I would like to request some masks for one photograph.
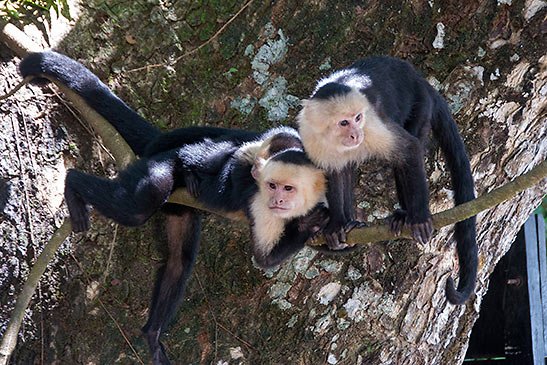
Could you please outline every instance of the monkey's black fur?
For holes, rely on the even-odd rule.
[[[77,62],[56,52],[29,54],[19,65],[23,77],[30,75],[57,80],[76,92],[94,109],[113,125],[140,158],[131,164],[113,180],[93,176],[73,169],[69,170],[66,178],[65,195],[74,230],[83,231],[89,228],[89,214],[86,205],[92,205],[103,214],[119,223],[130,226],[141,225],[163,205],[165,211],[169,250],[167,262],[158,272],[148,321],[143,330],[149,344],[154,364],[168,364],[169,360],[159,339],[179,303],[195,262],[200,237],[201,217],[195,209],[164,203],[175,188],[187,186],[206,206],[227,211],[244,210],[253,226],[254,219],[249,209],[249,200],[259,192],[251,173],[253,162],[241,157],[247,142],[262,141],[276,134],[267,154],[281,160],[286,149],[298,163],[312,165],[304,154],[298,133],[292,128],[277,128],[261,133],[206,127],[190,127],[163,134],[135,112],[109,90],[93,73]],[[326,208],[320,204],[305,216],[289,220],[281,237],[270,253],[256,260],[261,265],[267,267],[278,264],[303,247],[306,240],[315,234],[318,228],[324,226],[328,217]]]
[[[402,209],[395,212],[389,220],[392,230],[399,231],[402,225],[408,225],[417,240],[424,242],[430,238],[432,227],[426,178],[423,163],[425,142],[431,128],[443,152],[451,175],[456,205],[475,199],[474,184],[464,144],[444,98],[407,62],[391,57],[373,57],[358,61],[347,68],[336,72],[320,81],[310,99],[320,103],[347,95],[354,89],[364,95],[381,121],[396,140],[396,145],[387,155],[378,153],[365,155],[358,161],[349,161],[345,167],[328,171],[329,187],[327,195],[331,217],[327,231],[336,232],[353,220],[353,165],[371,157],[386,160],[393,166],[398,198]],[[475,224],[475,216],[454,225],[460,269],[459,282],[457,292],[450,277],[446,284],[446,296],[451,303],[463,304],[474,291],[478,263]],[[310,150],[300,127],[305,147],[313,162],[320,163]],[[368,123],[365,111],[364,124]],[[368,137],[366,131],[364,137],[365,143]],[[344,191],[343,195],[339,194],[340,190]]]

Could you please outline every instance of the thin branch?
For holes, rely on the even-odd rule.
[[[24,315],[25,311],[35,292],[40,279],[48,264],[52,259],[60,246],[68,236],[72,230],[72,226],[69,219],[65,219],[62,225],[57,230],[41,252],[32,268],[26,281],[22,289],[17,298],[15,306],[13,310],[5,332],[0,343],[0,364],[4,365],[9,363],[9,358],[15,347],[17,342],[17,337]]]
[[[61,90],[74,106],[92,127],[96,133],[100,136],[104,144],[100,144],[116,161],[121,167],[126,166],[135,159],[135,155],[126,142],[110,123],[107,121],[97,112],[88,105],[81,96],[74,92],[66,86],[55,79],[46,75],[40,76],[47,79]],[[0,101],[14,94],[24,85],[34,78],[34,76],[28,76],[12,90],[4,95],[0,96]],[[65,105],[65,101],[61,98],[59,98]],[[72,114],[73,112],[69,107],[69,110]],[[108,148],[104,148],[105,144]],[[56,95],[57,93],[53,91]]]
[[[210,43],[231,23],[249,6],[253,3],[254,0],[250,0],[231,18],[210,38],[199,46],[189,51],[178,57],[173,60],[163,62],[163,63],[144,66],[126,71],[128,73],[130,73],[149,69],[163,67],[170,65],[172,65],[176,63],[182,59],[198,51]]]
[[[435,230],[459,222],[476,215],[481,212],[494,207],[502,202],[515,196],[519,193],[539,183],[547,177],[547,160],[545,160],[523,175],[517,177],[511,182],[473,200],[457,206],[435,214],[432,217]],[[366,227],[355,229],[348,233],[348,242],[356,243],[377,242],[391,240],[399,238],[411,238],[409,230],[405,227],[400,236],[394,236],[386,225],[376,225],[374,226]]]
[[[220,323],[217,320],[213,310],[212,309],[206,292],[205,291],[200,279],[196,272],[195,275],[201,290],[203,294],[210,313],[216,326],[220,327],[243,344],[244,345],[250,350],[255,350],[255,348],[248,342],[244,340],[236,335],[231,331]]]
[[[110,318],[115,324],[125,341],[128,345],[137,359],[139,363],[144,365],[144,363],[131,343],[127,337],[125,333],[119,324],[114,317],[113,317],[99,297],[96,298],[98,302]],[[93,282],[80,263],[71,252],[71,256],[76,263],[79,268],[86,278],[90,286]]]
[[[35,77],[32,75],[28,75],[30,76],[25,77],[18,85],[6,94],[0,96],[0,101],[1,101],[8,98],[13,95],[22,87],[31,81]]]

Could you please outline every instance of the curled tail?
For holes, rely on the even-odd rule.
[[[436,109],[438,114],[434,116],[432,123],[432,129],[435,137],[439,142],[451,173],[456,205],[462,204],[475,198],[473,177],[471,173],[469,160],[465,151],[465,147],[452,116],[444,99],[437,97],[439,101]],[[462,304],[470,297],[474,290],[476,280],[478,264],[478,250],[476,240],[476,218],[472,217],[455,224],[455,236],[457,244],[457,251],[459,262],[459,282],[456,290],[453,279],[449,278],[446,283],[446,294],[449,302],[453,304]]]
[[[82,97],[90,107],[94,109],[110,123],[122,136],[137,155],[142,155],[147,144],[162,133],[140,116],[109,90],[107,86],[103,83],[90,71],[81,64],[74,60],[57,52],[48,51],[46,52],[30,54],[21,61],[19,68],[23,78],[30,75],[37,76],[46,76],[62,83]]]

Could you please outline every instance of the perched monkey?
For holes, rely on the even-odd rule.
[[[254,247],[256,261],[264,267],[275,266],[289,255],[276,256],[279,251],[272,251],[275,246],[297,245],[300,249],[313,232],[309,231],[312,227],[302,227],[302,222],[295,222],[296,226],[304,229],[305,234],[299,239],[295,230],[295,238],[288,233],[284,226],[291,218],[304,216],[318,204],[326,191],[324,174],[311,163],[301,148],[292,147],[300,142],[295,130],[287,128],[275,128],[263,134],[254,141],[241,145],[228,141],[216,141],[207,138],[202,141],[141,158],[122,170],[115,179],[107,179],[90,175],[74,169],[68,171],[65,184],[65,196],[75,232],[89,229],[89,216],[87,205],[91,205],[104,215],[125,226],[137,226],[142,224],[162,206],[174,189],[191,185],[197,199],[210,208],[232,212],[242,210],[246,213],[251,223]],[[255,157],[261,149],[266,151],[266,157],[259,167]],[[291,146],[285,149],[271,152],[273,144]],[[316,215],[321,218],[325,208],[318,207]]]
[[[390,57],[374,57],[361,60],[319,81],[311,97],[303,102],[303,108],[297,118],[299,129],[306,151],[313,162],[327,172],[328,182],[327,198],[329,206],[330,220],[325,230],[327,243],[334,249],[344,247],[345,233],[357,224],[354,220],[353,209],[353,176],[355,166],[366,160],[375,159],[386,161],[393,167],[398,198],[402,209],[396,210],[387,221],[394,234],[400,234],[403,225],[409,226],[413,238],[422,243],[429,240],[433,231],[424,166],[424,143],[431,128],[440,145],[451,173],[456,205],[474,199],[474,183],[464,145],[445,101],[437,91],[406,62]],[[475,217],[456,224],[455,231],[460,268],[459,283],[456,292],[452,278],[447,279],[446,288],[447,299],[454,304],[463,304],[474,291],[478,261],[475,228]]]
[[[181,299],[195,262],[200,237],[201,217],[195,209],[174,204],[163,204],[176,187],[187,187],[192,194],[209,207],[229,211],[243,210],[250,220],[253,245],[253,254],[258,264],[264,267],[274,266],[303,247],[305,242],[325,226],[328,221],[328,209],[321,203],[326,189],[324,174],[312,164],[303,151],[299,134],[293,128],[277,128],[261,133],[206,127],[190,127],[163,134],[132,110],[109,90],[96,76],[79,63],[56,52],[30,54],[19,64],[22,76],[32,75],[58,80],[83,97],[86,102],[113,125],[140,158],[121,171],[116,179],[109,180],[71,169],[66,177],[65,197],[75,232],[89,229],[89,216],[87,205],[92,205],[103,214],[124,225],[133,226],[142,224],[161,207],[165,212],[169,251],[166,264],[158,270],[148,322],[142,329],[149,343],[153,364],[169,364],[168,358],[159,339]]]

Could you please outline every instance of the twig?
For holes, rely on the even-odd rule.
[[[19,89],[31,81],[34,77],[33,75],[28,75],[30,76],[25,77],[18,85],[6,94],[0,96],[0,101],[1,101],[10,97],[16,93]]]
[[[103,309],[115,324],[126,342],[129,346],[139,362],[144,365],[144,363],[141,359],[129,340],[125,334],[125,333],[119,324],[116,320],[111,314],[103,303],[100,298],[97,297],[97,300]],[[90,285],[92,284],[92,280],[84,269],[83,267],[72,253],[70,253],[71,256],[76,263]]]
[[[110,247],[109,256],[106,262],[106,266],[103,274],[103,278],[102,282],[105,282],[107,276],[110,269],[110,265],[112,260],[113,253],[116,241],[118,228],[118,224],[115,224],[114,232]]]
[[[40,340],[41,356],[40,354],[41,360],[41,365],[45,365],[45,330],[44,326],[43,309],[43,305],[40,305],[39,311],[40,313],[40,332],[41,336]],[[38,293],[39,303],[43,304],[42,303],[42,292],[41,283],[39,283],[38,288]]]
[[[211,307],[209,302],[208,297],[200,281],[198,273],[194,270],[194,276],[195,276],[197,280],[201,290],[205,298],[206,303],[208,308],[208,312],[209,312],[215,324],[215,351],[214,358],[216,361],[218,350],[218,330],[219,324],[213,311]]]
[[[186,57],[198,51],[207,45],[211,42],[232,22],[255,0],[250,0],[231,18],[210,38],[202,44],[193,50],[189,51],[178,57],[173,60],[163,62],[163,63],[144,66],[126,71],[128,73],[130,73],[149,69],[163,67],[174,64],[181,60],[181,59]]]
[[[93,129],[81,119],[79,115],[75,112],[73,107],[55,90],[50,86],[49,87],[50,89],[58,99],[67,109],[74,117],[85,130],[92,136],[93,136],[99,145],[112,160],[114,157],[110,151],[106,147],[102,142]]]
[[[223,329],[243,344],[248,347],[249,350],[255,350],[253,346],[246,341],[242,339],[236,335],[224,326],[217,321],[213,311],[210,305],[207,295],[199,278],[199,274],[198,276],[196,272],[195,275],[206,302],[214,322],[219,327]]]
[[[28,130],[26,114],[25,114],[20,106],[19,101],[16,101],[17,108],[19,113],[23,115],[23,120],[22,120],[24,128],[27,146],[28,146],[28,151],[31,162],[33,173],[39,176],[38,171],[35,155],[31,146],[31,141],[30,136]],[[42,201],[47,201],[44,191],[42,189],[38,189],[38,193]],[[52,219],[54,219],[55,215],[50,205],[51,204],[46,204],[46,208],[50,214]]]

